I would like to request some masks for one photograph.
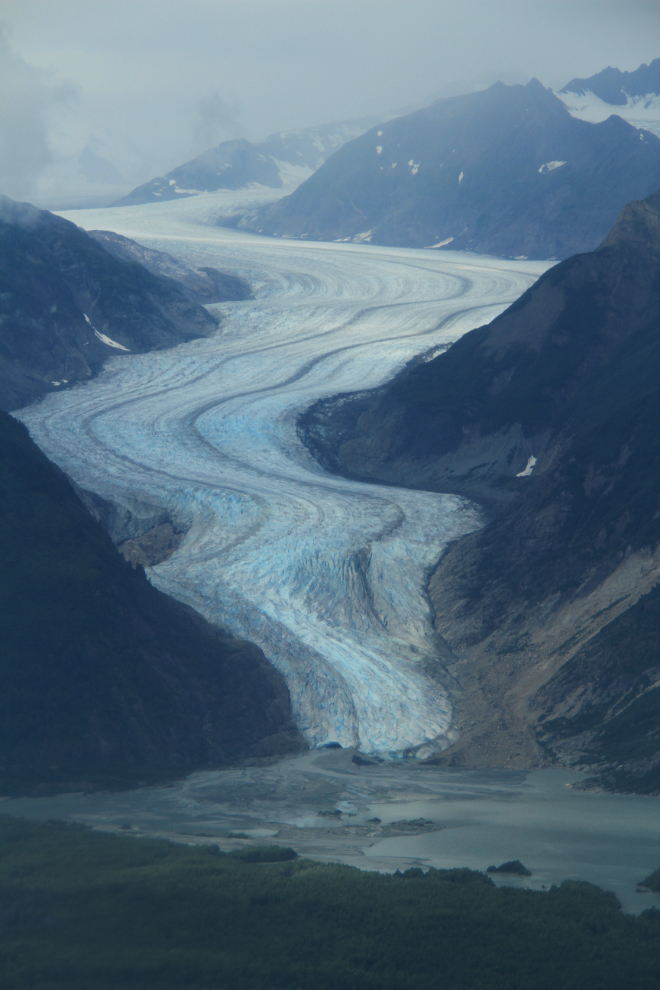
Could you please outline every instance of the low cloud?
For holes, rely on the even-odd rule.
[[[30,65],[12,50],[7,30],[0,26],[0,90],[6,97],[0,101],[0,192],[15,198],[27,198],[34,192],[38,178],[53,158],[48,138],[48,111],[55,105],[70,98],[76,91],[71,83],[53,84],[47,73]]]
[[[235,137],[244,136],[245,130],[239,119],[240,109],[238,102],[228,102],[222,99],[217,91],[197,101],[196,106],[196,119],[193,130],[193,153],[198,154],[217,145],[222,141]]]

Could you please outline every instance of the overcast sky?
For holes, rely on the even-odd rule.
[[[588,76],[608,65],[630,70],[660,55],[660,0],[377,0],[52,0],[0,0],[0,19],[6,29],[0,51],[0,187],[10,195],[34,198],[40,178],[66,184],[66,170],[91,138],[92,148],[112,163],[130,187],[166,171],[233,135],[259,140],[274,131],[381,113],[421,103],[436,94],[467,91],[496,81],[525,82],[535,75],[547,86],[559,88],[575,76]]]

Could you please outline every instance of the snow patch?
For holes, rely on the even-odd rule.
[[[458,183],[460,184],[462,181],[464,176],[464,172],[462,170],[458,178]]]
[[[532,455],[528,459],[527,465],[524,470],[516,474],[516,477],[528,477],[532,475],[533,468],[537,462],[537,458]]]
[[[377,135],[379,137],[383,135],[383,131],[382,130],[378,130]]]
[[[103,343],[113,348],[127,352],[130,352],[130,349],[111,339],[111,338],[95,329],[94,332],[97,338]]]
[[[454,237],[450,237],[448,238],[428,247],[427,249],[434,249],[441,248],[453,242]]]
[[[376,150],[378,155],[380,155],[382,152],[382,146],[376,146]]]
[[[371,241],[373,233],[374,231],[370,230],[358,234],[352,238],[354,243],[367,243]]]
[[[545,174],[562,166],[566,164],[566,161],[554,160],[556,161],[551,161],[542,165],[537,171],[541,174]]]

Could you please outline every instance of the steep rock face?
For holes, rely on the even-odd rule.
[[[153,274],[137,262],[118,259],[72,223],[45,211],[0,197],[0,409],[12,410],[51,390],[89,377],[98,371],[107,356],[174,346],[184,341],[213,333],[218,322],[174,280]]]
[[[324,459],[352,475],[458,491],[482,497],[500,507],[488,526],[452,544],[432,576],[429,589],[437,630],[457,655],[452,669],[464,689],[457,724],[462,739],[440,759],[462,764],[530,766],[556,759],[599,770],[605,785],[650,792],[660,791],[660,712],[657,692],[660,632],[657,585],[660,580],[660,438],[660,193],[628,205],[598,251],[568,260],[552,269],[492,324],[466,335],[436,360],[408,370],[374,396],[342,397],[339,413],[316,407],[302,427]],[[475,464],[478,444],[485,463]],[[524,469],[532,454],[539,459]]]
[[[596,252],[573,257],[549,270],[503,314],[488,325],[468,333],[437,358],[408,368],[387,387],[369,393],[318,402],[300,423],[316,453],[334,469],[372,479],[505,501],[517,494],[530,457],[536,457],[535,475],[549,467],[577,422],[575,403],[582,396],[579,415],[585,423],[614,409],[635,392],[638,374],[651,386],[644,360],[613,393],[594,385],[593,408],[588,408],[586,386],[600,375],[616,375],[620,360],[635,361],[643,346],[652,346],[655,324],[660,314],[660,193],[626,207],[611,233]]]
[[[2,636],[0,666],[3,687],[0,723],[0,783],[4,790],[19,791],[40,784],[68,786],[71,781],[127,783],[177,773],[237,758],[300,751],[305,746],[291,719],[288,691],[280,676],[255,645],[225,637],[194,612],[151,587],[140,567],[135,570],[122,558],[103,529],[86,511],[63,474],[36,448],[23,425],[0,412],[0,592]]]
[[[594,249],[605,236],[625,202],[646,196],[660,185],[660,138],[636,129],[615,115],[596,125],[574,118],[553,93],[533,79],[526,87],[497,84],[486,91],[440,100],[423,110],[379,125],[340,149],[292,194],[245,217],[238,226],[268,234],[326,240],[349,240],[405,246],[468,250],[509,257],[559,258]]]

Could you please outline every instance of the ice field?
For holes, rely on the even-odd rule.
[[[452,707],[456,692],[436,655],[424,582],[447,542],[479,525],[478,509],[461,498],[350,482],[324,473],[297,439],[296,416],[321,396],[381,385],[413,357],[492,319],[550,266],[546,263],[502,260],[456,253],[266,239],[214,226],[210,219],[227,209],[227,194],[210,194],[172,203],[63,214],[87,229],[110,229],[174,255],[190,266],[210,266],[244,276],[253,284],[255,300],[213,306],[224,318],[215,336],[147,355],[116,354],[95,381],[55,394],[17,413],[41,448],[80,484],[148,519],[163,507],[188,532],[176,554],[148,571],[151,582],[235,634],[257,642],[288,682],[295,719],[312,747],[334,742],[384,756],[421,755],[446,747],[453,738]]]

